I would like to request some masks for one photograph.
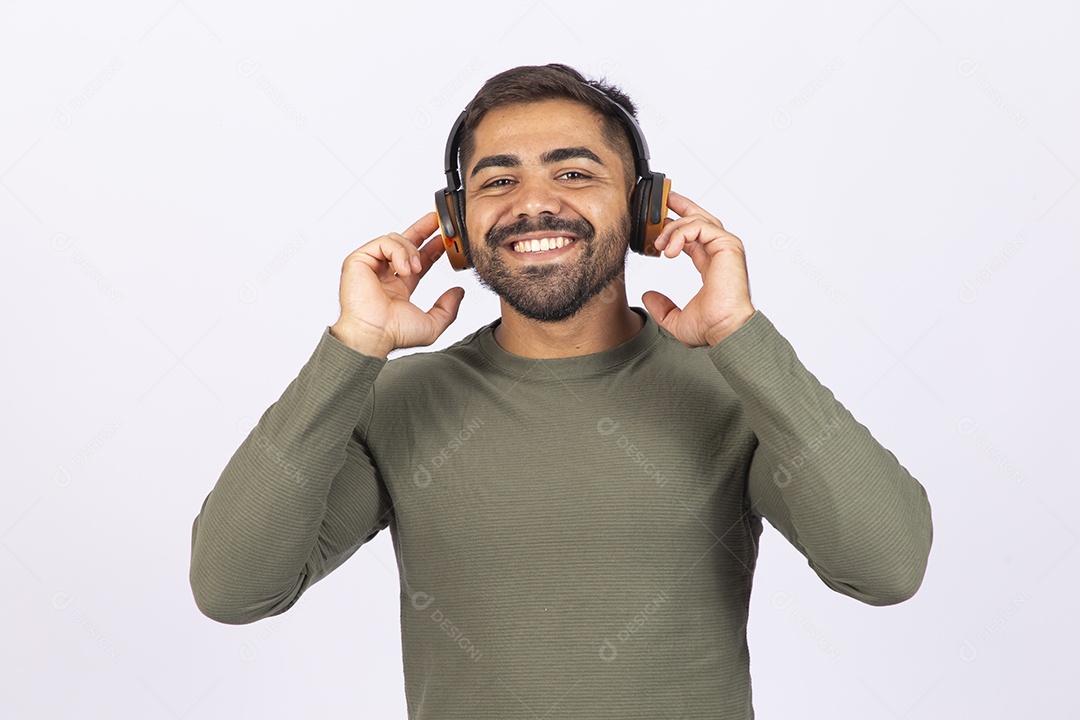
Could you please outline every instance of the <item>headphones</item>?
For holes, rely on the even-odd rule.
[[[650,171],[648,146],[639,125],[631,113],[603,91],[591,85],[583,84],[599,93],[614,106],[631,139],[637,181],[630,200],[631,226],[629,247],[632,251],[649,256],[659,256],[659,252],[653,245],[662,230],[667,211],[667,203],[671,182],[663,173]],[[435,192],[435,199],[440,231],[448,257],[455,270],[464,270],[470,266],[464,250],[468,241],[465,223],[465,193],[458,162],[461,134],[468,112],[467,107],[459,116],[452,127],[445,149],[444,164],[447,187]]]

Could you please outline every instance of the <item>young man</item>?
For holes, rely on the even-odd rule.
[[[194,523],[191,577],[201,611],[225,623],[245,623],[283,612],[308,588],[389,525],[400,570],[403,657],[409,718],[752,718],[746,624],[762,516],[782,531],[830,588],[873,605],[908,599],[921,583],[931,543],[931,515],[924,489],[806,369],[766,317],[751,304],[742,242],[700,206],[672,191],[667,206],[681,217],[667,221],[654,245],[670,258],[686,252],[700,275],[701,290],[681,309],[657,291],[642,296],[648,312],[628,305],[623,281],[635,174],[632,141],[612,103],[633,104],[613,87],[601,93],[565,65],[515,68],[489,80],[469,105],[460,156],[468,256],[482,281],[501,296],[501,316],[445,350],[385,360],[391,349],[430,345],[454,321],[464,290],[448,289],[426,313],[408,301],[414,289],[444,249],[435,213],[357,248],[342,265],[340,318],[321,337],[313,355],[232,457]]]

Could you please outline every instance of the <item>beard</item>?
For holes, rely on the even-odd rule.
[[[494,292],[520,314],[531,319],[546,322],[555,322],[571,317],[616,278],[624,274],[631,220],[628,212],[620,224],[597,236],[594,227],[583,218],[570,219],[547,215],[534,219],[524,218],[512,224],[494,227],[485,235],[483,251],[469,253],[480,283]],[[573,234],[580,246],[576,251],[577,257],[570,261],[523,264],[516,273],[511,270],[500,253],[500,244],[511,236],[538,231],[552,231]]]

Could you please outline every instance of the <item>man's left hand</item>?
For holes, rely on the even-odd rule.
[[[744,247],[740,239],[725,230],[720,221],[684,196],[670,191],[667,206],[681,217],[667,220],[654,246],[665,256],[673,258],[684,252],[689,255],[702,278],[702,287],[682,310],[668,297],[656,291],[646,291],[642,297],[645,307],[659,325],[688,347],[715,345],[745,323],[756,312],[751,303]]]

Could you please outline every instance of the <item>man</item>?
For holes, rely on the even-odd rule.
[[[449,288],[426,313],[409,302],[410,294],[443,251],[435,212],[355,250],[342,265],[340,319],[325,330],[310,360],[233,455],[194,523],[191,577],[201,611],[225,623],[246,623],[288,610],[303,592],[388,525],[400,568],[403,657],[409,718],[752,718],[746,614],[763,516],[782,531],[830,588],[873,605],[897,603],[913,595],[922,579],[931,542],[931,514],[923,488],[803,366],[790,346],[751,301],[742,242],[687,197],[671,192],[667,207],[681,217],[668,220],[654,243],[669,259],[686,252],[701,278],[700,291],[681,309],[657,291],[644,293],[646,311],[628,306],[623,279],[635,161],[614,101],[633,111],[628,98],[561,65],[515,68],[489,80],[469,105],[460,158],[468,255],[482,281],[501,296],[501,317],[444,350],[385,360],[391,349],[430,345],[454,322],[464,291]]]

